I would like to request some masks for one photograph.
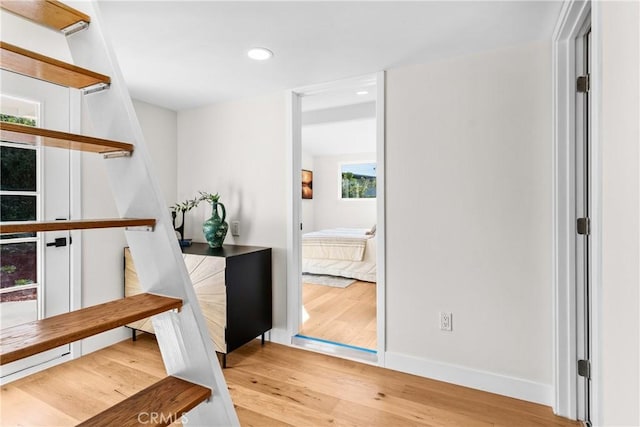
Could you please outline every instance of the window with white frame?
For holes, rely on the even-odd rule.
[[[376,163],[372,162],[362,163],[350,163],[341,165],[341,199],[376,199]]]

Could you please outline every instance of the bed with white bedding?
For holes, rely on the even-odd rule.
[[[376,258],[375,231],[372,235],[370,229],[345,228],[336,228],[303,234],[302,242],[302,273],[320,274],[352,278],[363,281],[376,282]]]

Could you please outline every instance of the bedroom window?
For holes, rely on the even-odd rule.
[[[341,196],[342,199],[376,199],[376,163],[351,163],[351,164],[341,164],[341,187],[342,191]]]

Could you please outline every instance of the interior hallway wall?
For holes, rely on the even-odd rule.
[[[272,247],[273,251],[273,296],[274,328],[286,329],[286,278],[287,174],[290,169],[286,159],[287,146],[286,125],[286,99],[283,93],[271,95],[213,105],[179,112],[178,119],[178,200],[193,198],[200,190],[220,194],[227,211],[227,221],[240,220],[240,237],[235,237],[228,234],[224,243]],[[203,243],[202,224],[211,214],[211,208],[204,203],[189,213],[185,227],[186,237]]]
[[[388,71],[386,92],[387,272],[387,366],[462,383],[549,404],[552,397],[551,178],[551,45],[545,43],[512,48]],[[453,312],[453,332],[439,331],[440,311]]]

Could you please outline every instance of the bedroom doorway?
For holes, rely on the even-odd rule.
[[[384,232],[384,159],[382,123],[384,99],[383,77],[380,73],[302,89],[292,93],[292,224],[296,228],[291,240],[294,261],[290,264],[290,308],[292,343],[301,347],[382,364],[381,350],[384,346],[384,282],[383,278]]]

